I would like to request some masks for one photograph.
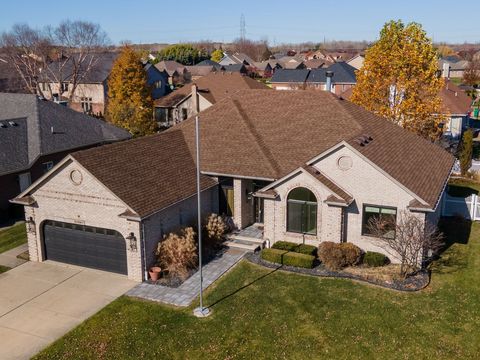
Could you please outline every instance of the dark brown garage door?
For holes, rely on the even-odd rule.
[[[123,274],[127,274],[127,266],[125,241],[121,234],[113,230],[54,221],[46,221],[44,225],[44,242],[45,258],[50,260],[112,272]]]

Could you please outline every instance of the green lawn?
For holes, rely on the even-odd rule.
[[[450,231],[449,248],[432,267],[432,281],[429,287],[418,293],[402,293],[348,280],[311,277],[267,269],[243,261],[218,283],[216,287],[207,291],[206,302],[213,310],[213,314],[207,319],[196,319],[192,314],[193,307],[181,310],[159,304],[122,297],[105,308],[38,355],[36,359],[292,359],[326,358],[335,359],[366,359],[377,358],[414,359],[480,359],[480,224],[475,224],[466,232]]]
[[[26,231],[25,225],[23,222],[15,225],[9,228],[0,231],[0,254],[6,251],[14,248],[23,244],[27,242]]]

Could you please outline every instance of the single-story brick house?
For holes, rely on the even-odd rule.
[[[263,223],[263,238],[267,244],[286,240],[318,245],[323,241],[350,241],[365,250],[384,251],[369,234],[364,222],[373,216],[397,216],[405,210],[426,221],[437,222],[444,191],[454,160],[451,155],[439,147],[329,92],[245,90],[224,98],[200,114],[201,148],[201,184],[204,215],[214,210],[230,215],[238,228],[244,228],[254,223]],[[25,205],[30,256],[33,261],[51,259],[123,273],[138,281],[145,279],[146,269],[154,261],[153,252],[159,239],[170,230],[195,223],[196,212],[194,119],[190,118],[167,131],[154,135],[72,154],[12,201]]]

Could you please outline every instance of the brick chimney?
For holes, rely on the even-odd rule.
[[[194,114],[198,114],[200,111],[199,101],[198,92],[198,86],[195,84],[193,84],[192,87],[192,109]]]

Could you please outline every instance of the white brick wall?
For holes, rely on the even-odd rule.
[[[253,223],[254,222],[253,205],[253,198],[248,199],[248,193],[253,192],[253,184],[252,180],[244,179],[233,179],[234,199],[234,214],[233,219],[234,223],[237,228],[241,229]]]
[[[128,278],[138,281],[143,280],[144,266],[142,260],[143,248],[141,223],[126,220],[117,216],[126,210],[126,205],[118,199],[105,187],[74,162],[69,162],[60,169],[32,194],[37,203],[37,207],[25,207],[26,219],[31,216],[34,220],[36,225],[36,232],[28,233],[28,242],[31,261],[44,261],[42,230],[44,220],[54,220],[116,230],[126,238],[132,231],[137,239],[137,251],[131,251],[127,239],[124,244],[127,254]],[[147,266],[154,262],[153,253],[158,241],[165,233],[176,230],[180,227],[196,224],[196,197],[194,196],[153,215],[144,221],[144,227],[147,261]],[[218,191],[217,186],[202,192],[202,211],[204,216],[209,212],[218,212]],[[72,170],[79,170],[83,178],[80,185],[74,185],[69,177]]]

